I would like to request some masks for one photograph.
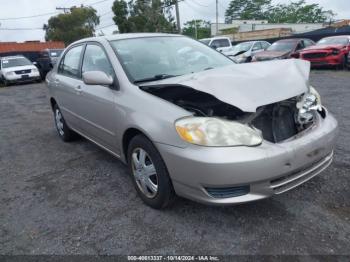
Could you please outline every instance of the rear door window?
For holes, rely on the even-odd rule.
[[[230,43],[229,40],[225,39],[215,39],[217,40],[213,40],[211,44],[211,46],[214,46],[218,48],[225,47],[230,47]]]
[[[260,42],[256,42],[254,45],[252,50],[255,51],[263,49]]]

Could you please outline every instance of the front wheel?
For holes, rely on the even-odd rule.
[[[145,203],[153,208],[159,209],[164,208],[172,204],[175,199],[175,193],[165,164],[158,151],[152,143],[152,142],[142,135],[138,135],[132,139],[128,147],[128,163],[133,182],[138,194]]]
[[[3,77],[2,79],[1,77],[1,81],[4,85],[5,86],[9,86],[10,83]]]
[[[77,135],[74,131],[69,128],[65,121],[58,105],[56,104],[53,109],[54,115],[55,124],[57,132],[59,136],[64,142],[68,142],[72,141],[76,139]]]
[[[343,70],[347,68],[347,57],[345,54],[342,58],[340,63],[337,67],[338,70]]]

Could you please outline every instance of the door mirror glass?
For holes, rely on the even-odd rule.
[[[98,71],[89,71],[83,73],[83,80],[85,84],[90,85],[105,85],[109,86],[113,84],[113,78],[105,73],[106,72]]]

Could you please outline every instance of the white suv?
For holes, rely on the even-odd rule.
[[[40,74],[37,68],[32,63],[32,62],[23,56],[11,56],[5,57],[0,58],[0,80],[6,85],[13,83],[23,82],[36,81],[40,81]]]

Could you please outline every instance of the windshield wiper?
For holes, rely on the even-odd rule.
[[[135,83],[149,82],[154,81],[161,80],[174,77],[179,76],[179,75],[163,74],[157,74],[159,75],[155,75],[152,77],[136,80],[132,83],[137,84]]]

